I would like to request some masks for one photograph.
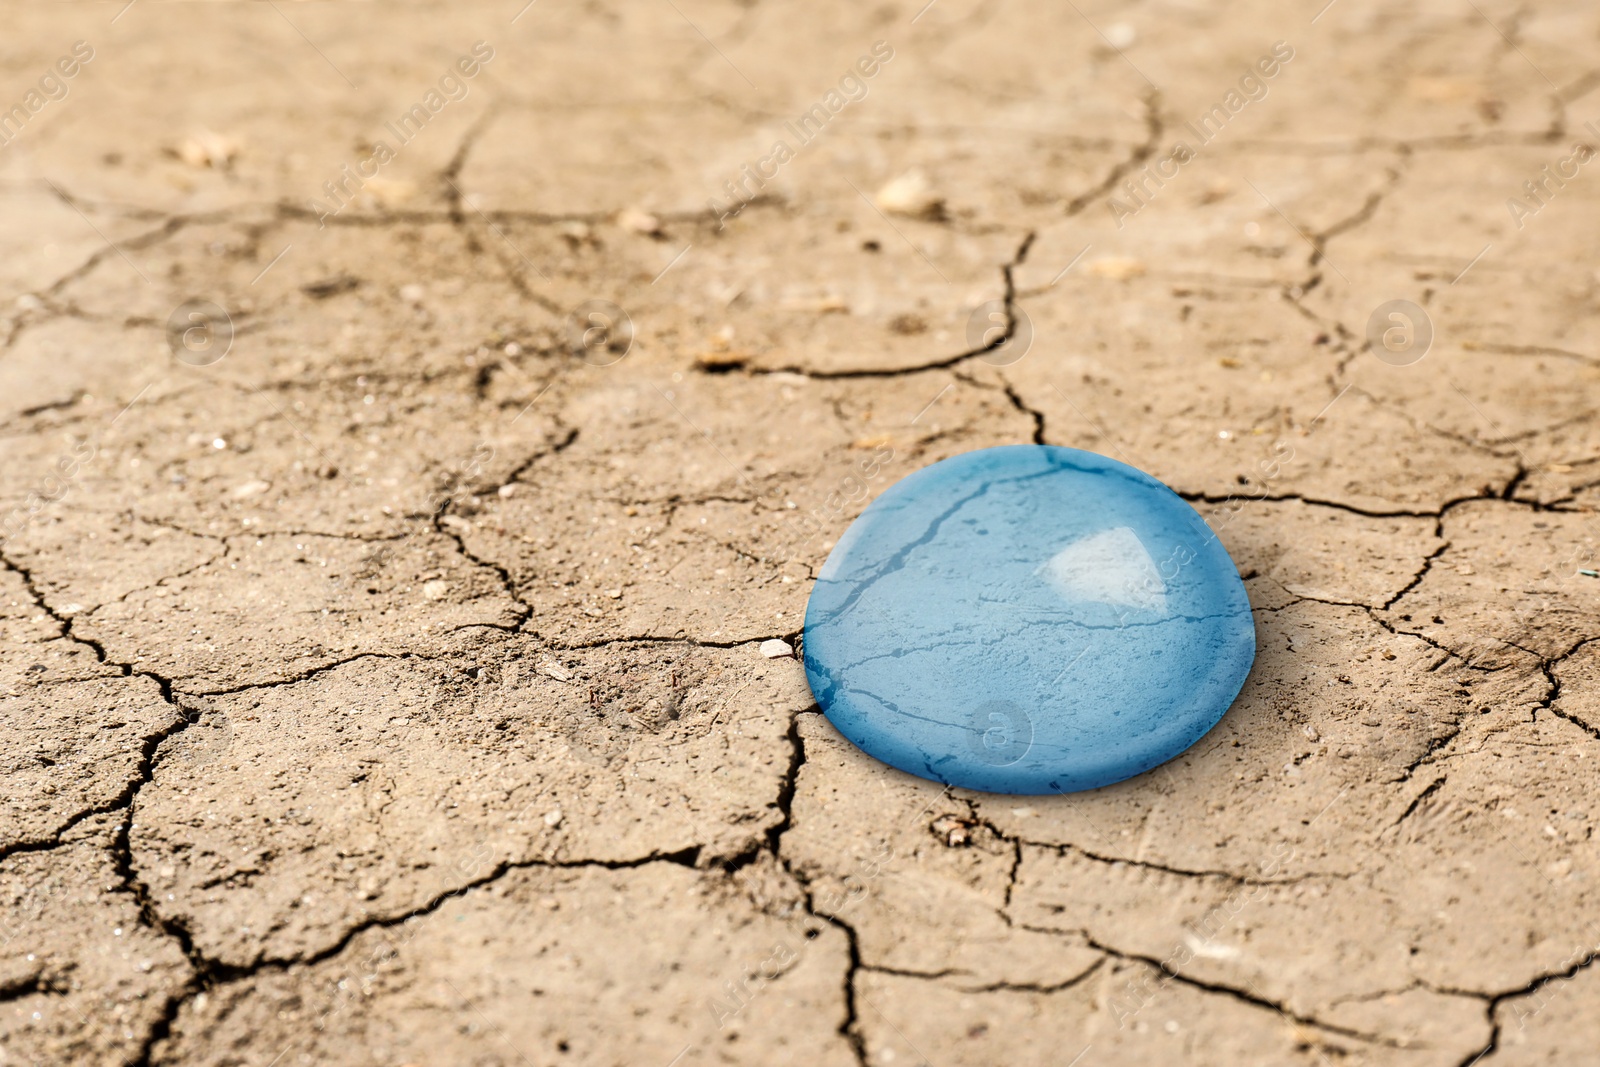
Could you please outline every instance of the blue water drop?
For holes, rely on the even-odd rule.
[[[803,647],[807,678],[822,710],[845,738],[889,765],[935,781],[985,792],[1041,795],[1091,789],[1138,775],[1180,754],[1213,727],[1237,696],[1255,656],[1255,626],[1242,581],[1229,555],[1196,511],[1159,481],[1125,464],[1080,450],[1048,446],[1006,446],[970,452],[933,464],[892,485],[851,524],[827,559],[807,605]]]

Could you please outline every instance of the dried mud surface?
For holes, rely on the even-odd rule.
[[[157,1065],[1262,1064],[1529,1067],[1588,1062],[1600,1033],[1600,799],[1600,562],[1599,172],[1575,146],[1600,142],[1600,13],[1592,4],[1418,3],[745,3],[103,4],[5,4],[0,91],[27,119],[0,153],[0,683],[0,1063]],[[1238,703],[1201,743],[1156,773],[1090,794],[1035,799],[966,794],[887,770],[845,744],[817,711],[797,661],[759,648],[798,638],[812,576],[852,517],[895,478],[961,451],[1028,440],[1098,450],[1162,477],[1209,518],[1246,577],[1261,640]],[[1368,339],[1375,310],[1394,299],[1414,306],[1394,353]],[[632,326],[586,334],[573,312],[593,300],[624,309]],[[803,145],[787,125],[820,103],[829,120]],[[402,143],[387,126],[418,104],[428,120]],[[893,57],[838,89],[878,41]],[[1293,53],[1230,99],[1273,48]],[[476,76],[441,82],[481,42]],[[228,315],[176,320],[193,299]],[[52,75],[81,40],[93,57]]]

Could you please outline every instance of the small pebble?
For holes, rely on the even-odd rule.
[[[764,657],[772,658],[793,657],[793,647],[781,639],[770,639],[760,644],[760,652]]]
[[[425,598],[431,600],[441,600],[449,594],[449,584],[442,580],[433,580],[423,584],[422,593]]]
[[[937,215],[943,204],[943,198],[935,194],[926,175],[921,170],[911,170],[892,180],[880,188],[873,199],[877,207],[884,212],[912,217],[927,217]]]
[[[206,130],[201,130],[187,138],[172,151],[174,155],[191,167],[225,170],[237,154],[240,146],[236,139]]]
[[[636,208],[628,208],[618,213],[616,220],[618,225],[625,230],[643,235],[652,236],[660,234],[663,230],[660,220],[654,215]]]
[[[1147,269],[1144,261],[1131,257],[1103,257],[1093,261],[1087,265],[1087,270],[1092,274],[1113,280],[1124,281],[1144,275]]]
[[[571,681],[572,673],[557,663],[547,661],[539,666],[540,672],[556,680],[564,682]]]
[[[1118,50],[1130,47],[1137,40],[1137,32],[1133,26],[1124,22],[1116,22],[1106,28],[1104,35],[1111,47]]]
[[[369,196],[381,207],[394,207],[412,198],[417,193],[417,184],[411,181],[399,179],[391,179],[378,175],[365,181],[360,190],[364,197]],[[473,198],[467,197],[468,202]]]
[[[931,827],[935,834],[942,838],[948,847],[963,847],[970,842],[970,828],[966,822],[952,815],[945,815],[935,820]]]
[[[563,818],[562,810],[556,809],[546,813],[543,817],[543,821],[546,826],[553,829],[559,826]]]

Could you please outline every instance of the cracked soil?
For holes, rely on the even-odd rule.
[[[217,4],[6,4],[0,72],[0,328],[0,1064],[245,1065],[1145,1064],[1511,1067],[1592,1063],[1600,1032],[1600,804],[1593,785],[1600,753],[1600,273],[1599,269],[1600,13],[1591,2],[1042,3],[553,2]],[[1162,478],[1207,517],[1241,569],[1256,615],[1260,653],[1239,701],[1201,743],[1154,773],[1091,794],[1019,799],[945,789],[874,764],[830,729],[793,658],[762,655],[762,641],[798,641],[812,578],[848,522],[893,480],[960,451],[1030,441],[1102,451]],[[1381,360],[1369,324],[1387,300],[1415,306],[1400,356]],[[228,317],[178,314],[199,299]]]

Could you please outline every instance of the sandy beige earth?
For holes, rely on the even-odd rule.
[[[705,0],[245,4],[113,2],[0,6],[0,761],[0,1064],[254,1065],[1132,1064],[1513,1067],[1591,1063],[1600,1033],[1600,515],[1600,162],[1600,9],[1585,1],[1501,2],[788,3]],[[1025,798],[969,794],[889,771],[846,744],[817,711],[798,661],[759,646],[798,638],[812,577],[851,518],[896,478],[961,451],[1029,440],[1096,450],[1162,477],[1208,518],[1237,561],[1256,610],[1260,654],[1238,703],[1201,743],[1156,773],[1090,794]]]

